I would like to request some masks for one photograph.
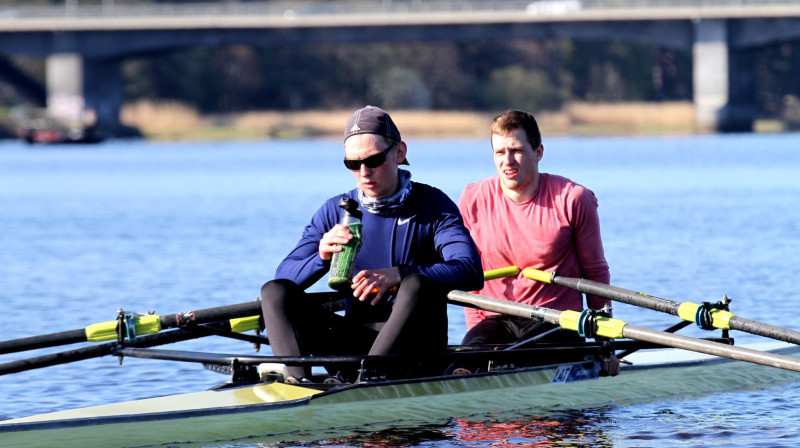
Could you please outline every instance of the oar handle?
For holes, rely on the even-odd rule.
[[[509,267],[500,268],[484,271],[484,280],[492,280],[494,279],[515,276],[520,273],[520,268],[516,266],[507,266]]]
[[[544,283],[548,283],[549,284],[553,283],[556,276],[556,272],[552,272],[552,273],[531,268],[525,268],[522,272],[525,277]]]

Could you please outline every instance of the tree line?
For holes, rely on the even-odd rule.
[[[123,67],[126,100],[145,99],[169,99],[187,103],[206,113],[271,109],[278,110],[336,109],[376,103],[390,109],[481,110],[515,107],[531,110],[558,110],[568,101],[596,102],[689,100],[692,96],[691,56],[686,53],[621,42],[578,42],[565,39],[544,41],[511,41],[478,43],[430,42],[352,44],[326,44],[258,47],[235,45],[212,49],[194,49],[128,60]]]
[[[692,99],[692,53],[628,42],[552,39],[544,41],[520,40],[464,43],[448,42],[371,43],[295,45],[258,47],[234,45],[213,49],[193,49],[130,60],[124,64],[125,99],[177,100],[193,106],[203,113],[223,113],[253,110],[295,110],[352,108],[367,104],[378,104],[390,109],[459,110],[494,110],[511,107],[533,110],[558,110],[567,102],[679,101]],[[800,95],[800,41],[748,51],[756,87],[754,95],[762,116],[779,115],[787,98]]]

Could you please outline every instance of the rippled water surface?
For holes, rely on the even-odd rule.
[[[353,187],[352,175],[341,166],[341,143],[330,139],[286,142],[192,143],[109,142],[94,146],[30,147],[14,142],[0,143],[0,340],[73,329],[115,318],[117,309],[166,313],[251,301],[299,237],[303,227],[324,198]],[[546,138],[542,171],[565,175],[593,189],[599,198],[603,236],[614,285],[676,300],[715,301],[728,294],[733,311],[741,316],[799,329],[797,284],[800,269],[800,134],[645,138]],[[800,381],[751,390],[721,391],[703,395],[565,411],[522,410],[398,428],[363,428],[326,437],[313,433],[282,446],[596,446],[619,447],[674,446],[787,447],[800,445]],[[206,389],[225,378],[192,365],[126,358],[122,368],[114,358],[102,358],[0,377],[0,419],[128,399]],[[494,174],[486,140],[412,140],[408,142],[413,179],[439,186],[456,201],[464,184]],[[664,329],[676,321],[672,317],[615,304],[615,316],[635,325]],[[178,344],[175,348],[242,353],[241,343],[207,339]],[[456,344],[464,333],[462,309],[450,308],[450,340]],[[272,446],[276,441],[242,441],[230,446]],[[42,353],[38,352],[0,356],[0,363]],[[757,342],[759,337],[736,334],[737,342]],[[702,330],[688,329],[684,335],[707,336]]]

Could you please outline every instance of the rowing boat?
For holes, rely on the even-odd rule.
[[[488,411],[533,408],[548,410],[651,400],[677,395],[683,396],[798,379],[794,372],[675,349],[661,349],[630,354],[617,377],[598,377],[599,364],[595,362],[574,362],[519,368],[502,367],[469,375],[445,375],[421,378],[369,380],[348,384],[324,384],[298,385],[286,384],[266,375],[263,380],[248,385],[224,384],[208,391],[152,398],[38,415],[0,422],[0,436],[4,447],[29,447],[36,446],[89,447],[131,446],[185,442],[229,441],[243,438],[263,440],[288,440],[299,431],[305,433],[368,424],[405,424],[467,416]],[[750,347],[766,352],[800,357],[800,346],[772,341]],[[281,368],[270,362],[268,368],[274,370]]]
[[[267,338],[232,333],[259,327],[260,303],[256,302],[165,316],[136,316],[120,311],[117,321],[97,324],[78,330],[0,342],[0,354],[79,342],[113,339],[117,341],[0,365],[0,375],[94,357],[109,355],[201,363],[214,370],[230,374],[230,381],[206,391],[150,398],[24,417],[0,422],[0,438],[3,447],[79,447],[146,446],[181,443],[217,444],[243,439],[267,443],[360,426],[409,425],[499,411],[530,409],[545,411],[582,408],[606,404],[648,401],[678,395],[682,397],[797,380],[800,369],[800,346],[781,340],[735,347],[725,327],[720,338],[697,339],[671,334],[686,322],[664,332],[634,327],[608,317],[536,307],[454,290],[447,296],[452,303],[550,322],[578,332],[595,342],[563,344],[536,343],[508,346],[451,347],[443,353],[372,356],[312,356],[286,357],[188,352],[150,348],[156,345],[210,335],[225,335],[258,343],[269,343]],[[309,384],[287,384],[287,365],[302,365],[317,368],[336,365],[359,373],[351,382],[324,382],[322,374]],[[602,376],[599,358],[614,353],[624,360],[619,376]],[[453,365],[469,365],[473,373],[453,375]],[[761,331],[748,323],[750,331]],[[430,366],[443,366],[436,372]]]

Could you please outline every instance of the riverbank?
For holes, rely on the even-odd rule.
[[[176,103],[138,102],[124,106],[120,116],[124,124],[139,128],[148,139],[159,140],[222,140],[281,139],[341,136],[343,124],[352,110],[284,112],[270,111],[224,115],[202,116],[192,108]],[[625,103],[603,104],[573,103],[566,106],[562,111],[537,113],[537,119],[544,135],[675,135],[696,133],[694,108],[691,102],[666,102],[662,103]],[[495,114],[488,112],[436,111],[414,111],[399,110],[390,112],[405,138],[462,137],[487,137],[489,123]]]

